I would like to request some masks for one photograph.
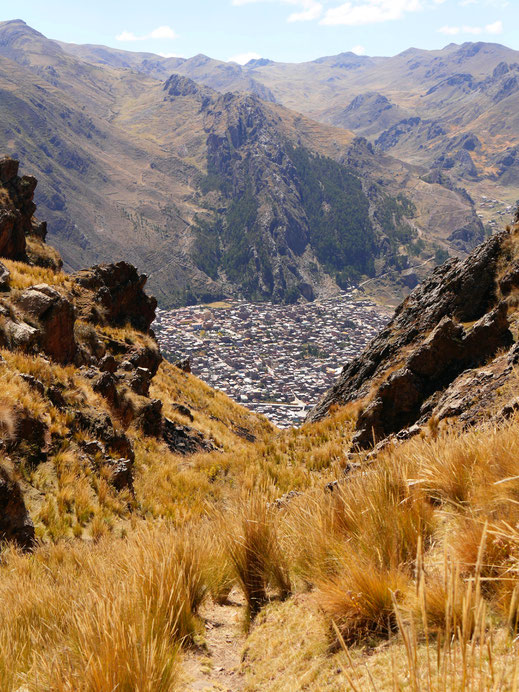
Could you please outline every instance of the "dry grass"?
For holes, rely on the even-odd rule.
[[[8,269],[10,273],[10,288],[22,290],[28,288],[33,285],[44,283],[53,286],[62,286],[68,289],[72,286],[72,281],[66,273],[59,271],[57,272],[51,268],[46,268],[37,266],[33,266],[26,263],[7,259],[2,259],[2,261]]]
[[[123,342],[129,345],[137,345],[152,349],[157,347],[156,342],[147,334],[135,329],[129,323],[125,326],[121,327],[116,327],[108,325],[99,325],[96,330],[101,336],[105,336],[114,340]]]
[[[318,586],[317,598],[320,606],[330,621],[337,629],[342,640],[348,644],[360,644],[378,637],[385,637],[396,628],[396,618],[394,606],[394,600],[400,601],[405,595],[408,585],[408,575],[401,571],[382,568],[367,561],[357,560],[342,564],[340,573]]]
[[[127,430],[136,450],[135,479],[136,500],[111,488],[109,472],[92,468],[80,452],[87,433],[74,429],[71,414],[53,407],[16,374],[31,374],[47,386],[63,384],[67,403],[73,408],[108,411],[107,405],[76,368],[58,366],[40,357],[0,351],[8,366],[0,368],[0,436],[8,439],[15,431],[17,411],[23,408],[47,424],[55,442],[47,460],[32,469],[15,463],[39,537],[44,543],[31,557],[4,550],[0,573],[0,690],[172,690],[177,684],[181,648],[203,637],[197,610],[208,595],[222,604],[235,583],[243,590],[252,622],[243,665],[250,689],[464,690],[517,689],[516,642],[519,606],[519,421],[464,432],[432,424],[424,435],[381,454],[372,465],[359,455],[360,468],[343,477],[357,406],[337,407],[325,421],[279,432],[265,419],[247,411],[193,377],[163,362],[150,393],[163,401],[166,416],[194,427],[216,442],[222,451],[183,457],[131,427]],[[111,338],[138,347],[151,345],[149,337],[130,328],[101,327],[89,332],[79,323],[83,341],[94,349]],[[37,282],[66,285],[66,276],[10,262],[15,289]],[[188,406],[195,422],[191,423],[180,415],[173,404]],[[294,490],[300,494],[278,503],[280,496]],[[325,485],[336,480],[340,482],[331,493]]]
[[[0,589],[0,686],[2,690],[13,690],[25,684],[29,690],[131,690],[172,690],[176,679],[179,644],[196,637],[199,627],[196,612],[206,593],[201,562],[204,556],[201,541],[192,535],[178,534],[166,525],[153,528],[138,526],[127,540],[102,539],[97,545],[76,543],[40,549],[31,557],[24,557],[11,550],[3,553]]]
[[[255,617],[263,605],[268,601],[269,587],[274,587],[282,599],[287,598],[291,591],[288,565],[282,551],[278,535],[278,522],[275,510],[269,509],[266,505],[264,496],[253,494],[243,500],[231,519],[227,513],[221,517],[220,525],[223,533],[223,542],[236,578],[242,589],[247,602],[247,616],[251,619]]]
[[[258,629],[250,638],[247,668],[254,689],[291,689],[289,679],[305,680],[297,689],[322,689],[429,690],[517,689],[516,635],[519,616],[519,524],[517,491],[519,427],[515,419],[506,425],[464,432],[444,431],[427,439],[415,439],[381,456],[377,463],[356,474],[330,495],[312,489],[291,502],[282,513],[282,531],[277,535],[287,559],[291,580],[302,594],[309,589],[316,594],[304,603],[315,603],[319,617],[319,636],[309,634],[313,652],[296,643],[303,637],[291,619],[299,611],[299,628],[304,620],[297,596],[286,604],[277,641],[278,651],[272,652],[264,637],[274,636],[267,621],[258,618]],[[344,646],[342,654],[326,654],[326,641]]]
[[[112,689],[116,680],[121,689],[171,689],[175,684],[179,645],[197,637],[201,628],[195,612],[207,594],[222,603],[235,583],[243,590],[253,622],[244,665],[252,689],[290,690],[294,674],[309,689],[493,689],[500,679],[513,680],[515,666],[508,632],[515,635],[519,608],[518,462],[519,428],[515,419],[501,427],[460,433],[450,430],[388,450],[376,463],[363,466],[332,492],[324,490],[325,481],[340,477],[351,428],[351,411],[339,408],[328,420],[251,444],[218,427],[226,452],[180,457],[166,450],[161,442],[132,433],[137,452],[136,483],[138,502],[132,518],[117,502],[104,479],[84,475],[72,450],[64,449],[36,473],[34,481],[48,488],[39,520],[54,539],[81,535],[89,545],[73,542],[42,549],[32,558],[7,555],[4,588],[21,589],[17,597],[2,598],[3,607],[21,608],[22,594],[29,593],[29,604],[37,587],[26,582],[42,559],[54,581],[43,580],[45,603],[54,603],[52,618],[63,633],[41,629],[51,616],[33,616],[24,633],[13,632],[0,659],[7,690],[25,683],[29,689]],[[197,379],[190,378],[182,403],[191,405],[201,429],[210,416],[195,409]],[[179,371],[170,382],[163,372],[158,386],[173,392],[185,375]],[[273,500],[294,487],[303,493],[278,506]],[[119,655],[116,661],[103,655],[109,637]],[[72,614],[60,611],[60,600],[72,599]],[[272,622],[280,629],[275,653],[272,649]],[[324,464],[307,463],[310,454],[330,460]],[[6,663],[9,654],[21,662],[13,671]],[[124,678],[130,657],[136,661],[130,678]],[[11,611],[3,628],[22,617]],[[148,516],[150,528],[141,527],[137,516]],[[301,624],[307,617],[314,626],[312,634]],[[284,604],[270,604],[273,597],[287,599]],[[145,648],[136,650],[137,641],[145,641]],[[121,526],[129,538],[121,541]]]

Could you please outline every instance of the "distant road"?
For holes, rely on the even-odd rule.
[[[358,288],[360,288],[368,283],[372,281],[377,280],[385,276],[395,270],[390,270],[380,275],[369,279],[363,282],[358,285]],[[411,266],[407,269],[415,269],[423,266],[434,259],[434,255],[420,264]]]

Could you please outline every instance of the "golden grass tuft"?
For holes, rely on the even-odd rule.
[[[278,538],[278,523],[274,510],[266,506],[265,497],[253,494],[243,500],[230,519],[227,513],[221,519],[224,544],[236,577],[246,598],[249,618],[254,618],[268,599],[269,588],[274,587],[282,600],[292,592],[288,569]]]
[[[23,290],[33,285],[44,283],[54,286],[62,286],[66,288],[70,288],[72,284],[70,276],[61,271],[56,271],[51,268],[30,265],[24,262],[11,260],[2,258],[2,261],[8,269],[10,273],[10,288]]]
[[[31,690],[150,690],[172,690],[177,679],[179,646],[195,636],[199,629],[196,611],[207,593],[200,561],[204,559],[203,544],[191,535],[176,532],[165,524],[158,527],[137,526],[129,539],[104,538],[95,545],[76,542],[38,549],[33,556],[25,557],[11,549],[3,553],[0,586],[0,689],[13,690],[24,685]]]
[[[13,406],[13,404],[5,399],[0,399],[0,440],[8,440],[12,438],[16,428],[16,415]]]
[[[351,562],[342,564],[340,574],[318,585],[317,598],[320,606],[328,618],[337,628],[346,645],[363,643],[377,637],[385,637],[396,628],[396,617],[394,609],[394,600],[400,601],[405,595],[409,580],[408,575],[395,569],[384,569],[365,560],[355,560],[353,555]]]

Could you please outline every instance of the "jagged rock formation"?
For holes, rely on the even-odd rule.
[[[100,265],[87,270],[83,270],[75,275],[75,281],[82,289],[86,289],[92,293],[89,301],[91,308],[89,314],[82,316],[93,321],[102,321],[115,326],[124,326],[127,322],[137,329],[147,331],[155,317],[157,302],[155,298],[146,295],[143,290],[148,277],[144,274],[139,275],[135,267],[123,261],[110,265]],[[85,293],[81,302],[84,307]]]
[[[402,439],[416,433],[431,419],[440,420],[454,416],[469,425],[515,407],[516,396],[513,384],[513,368],[518,359],[516,298],[519,287],[519,227],[515,226],[512,230],[495,235],[474,251],[465,261],[451,260],[440,267],[399,306],[393,319],[360,356],[346,366],[334,387],[327,392],[309,416],[310,421],[322,418],[332,406],[357,401],[361,403],[353,444],[358,447],[367,448],[395,434]]]
[[[66,449],[86,475],[101,479],[130,503],[136,501],[134,483],[135,439],[155,438],[153,443],[182,456],[220,449],[216,442],[196,428],[195,417],[189,408],[178,402],[163,401],[152,394],[151,386],[163,359],[151,328],[157,301],[143,292],[147,277],[125,262],[95,266],[72,275],[39,267],[38,257],[51,257],[41,234],[37,239],[41,245],[32,245],[35,261],[27,251],[34,228],[42,228],[33,215],[35,209],[31,196],[37,181],[30,178],[30,186],[17,176],[18,162],[4,159],[0,164],[0,219],[9,217],[15,221],[4,224],[3,262],[0,267],[0,540],[14,540],[25,550],[32,546],[36,534],[23,499],[27,483],[21,468],[31,472],[50,461]],[[190,427],[171,419],[176,411],[195,425]],[[24,195],[19,191],[31,188],[31,195]],[[42,274],[49,283],[40,283]],[[184,379],[189,375],[175,370]]]
[[[2,207],[0,215],[0,256],[15,259],[24,259],[26,255],[26,236],[31,232],[33,224],[33,215],[36,208],[33,199],[37,181],[31,176],[18,177],[18,161],[4,157],[0,162],[0,183],[5,190],[2,202]]]
[[[38,324],[33,335],[34,341],[38,341],[39,348],[57,362],[65,364],[73,362],[76,351],[76,344],[74,334],[75,310],[72,302],[54,288],[46,284],[37,284],[25,290],[18,296],[14,296],[14,304],[22,313],[27,323]]]

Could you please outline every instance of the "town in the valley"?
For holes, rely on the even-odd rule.
[[[243,405],[266,416],[279,427],[299,425],[323,392],[331,386],[346,363],[360,353],[367,344],[389,320],[390,312],[361,297],[355,289],[328,300],[296,305],[279,305],[238,301],[186,307],[172,310],[159,309],[154,327],[165,357],[172,362],[189,358],[192,372],[212,386],[224,392]]]

